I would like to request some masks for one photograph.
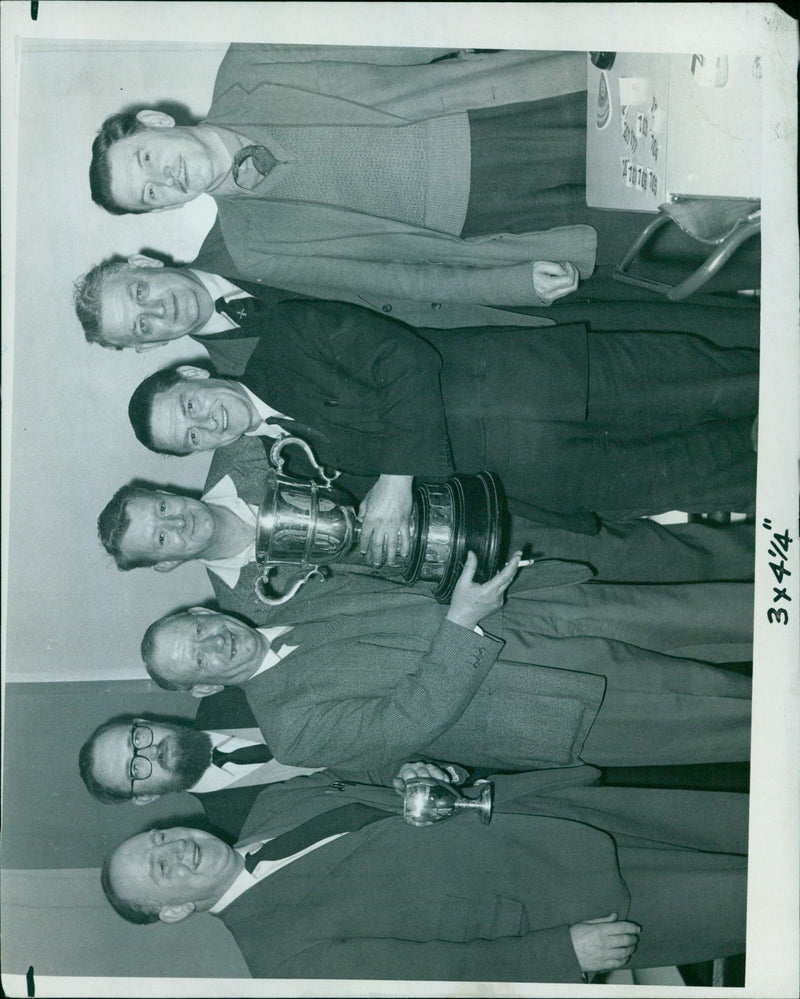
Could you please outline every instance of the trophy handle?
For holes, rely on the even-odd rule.
[[[272,446],[269,453],[270,462],[275,466],[278,473],[282,474],[284,461],[280,454],[284,447],[293,444],[298,445],[305,453],[313,467],[323,481],[325,486],[330,486],[340,475],[341,471],[334,471],[330,476],[326,473],[323,466],[319,464],[309,444],[301,438],[293,436],[287,436],[277,440]]]
[[[254,592],[259,601],[268,606],[278,606],[288,602],[309,579],[316,575],[321,579],[325,578],[317,565],[311,566],[308,572],[294,583],[286,593],[278,597],[271,597],[267,595],[267,588],[266,577],[268,570],[275,566],[267,565],[263,567],[264,575],[254,581]]]

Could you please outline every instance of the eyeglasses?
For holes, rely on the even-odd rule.
[[[149,758],[139,752],[151,746],[153,742],[153,734],[151,729],[147,726],[134,722],[131,728],[130,736],[133,753],[129,766],[129,777],[131,785],[131,795],[134,796],[134,781],[147,779],[152,774],[152,764]]]

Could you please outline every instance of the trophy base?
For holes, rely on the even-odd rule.
[[[420,483],[416,490],[418,498],[420,550],[418,554],[418,572],[415,578],[439,582],[434,595],[439,603],[449,602],[469,551],[473,551],[477,557],[476,582],[483,583],[496,574],[506,554],[508,539],[508,516],[502,483],[494,473],[483,471],[476,474],[455,474],[442,485]]]

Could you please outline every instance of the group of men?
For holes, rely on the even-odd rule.
[[[217,605],[171,612],[148,626],[140,647],[145,668],[157,685],[201,698],[194,725],[126,715],[102,723],[80,749],[80,770],[89,792],[102,801],[144,804],[172,791],[195,794],[213,830],[154,829],[126,840],[105,861],[102,886],[116,911],[134,923],[177,922],[198,911],[218,915],[233,934],[253,976],[578,982],[608,969],[692,963],[744,950],[748,796],[693,784],[697,766],[749,760],[752,637],[753,527],[661,524],[646,518],[669,510],[753,512],[758,384],[758,310],[613,300],[599,273],[638,222],[623,214],[585,208],[585,54],[232,45],[222,61],[207,119],[185,127],[157,109],[111,116],[94,142],[90,181],[94,201],[117,214],[175,208],[206,192],[217,201],[218,219],[194,262],[179,267],[142,254],[102,262],[76,285],[76,309],[89,341],[143,351],[186,335],[205,348],[215,369],[185,364],[147,377],[129,399],[130,424],[145,447],[170,455],[215,451],[202,496],[123,485],[99,515],[99,538],[120,569],[170,571],[193,559],[206,565]],[[502,478],[512,514],[511,557],[492,579],[478,584],[470,552],[448,607],[424,584],[401,586],[379,574],[343,574],[308,583],[285,604],[267,607],[254,595],[256,518],[270,468],[267,446],[287,433],[303,437],[357,498],[364,560],[377,569],[409,554],[413,480],[490,468]],[[419,775],[455,784],[493,779],[496,805],[488,827],[465,817],[420,830],[403,823],[405,783]],[[677,789],[612,780],[616,767],[687,767]]]

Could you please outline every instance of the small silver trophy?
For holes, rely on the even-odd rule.
[[[476,810],[482,824],[490,824],[493,804],[493,786],[490,782],[480,785],[480,792],[477,798],[468,798],[453,785],[430,777],[415,777],[406,782],[403,817],[406,823],[416,827],[426,827],[443,821],[451,817],[459,810]]]

